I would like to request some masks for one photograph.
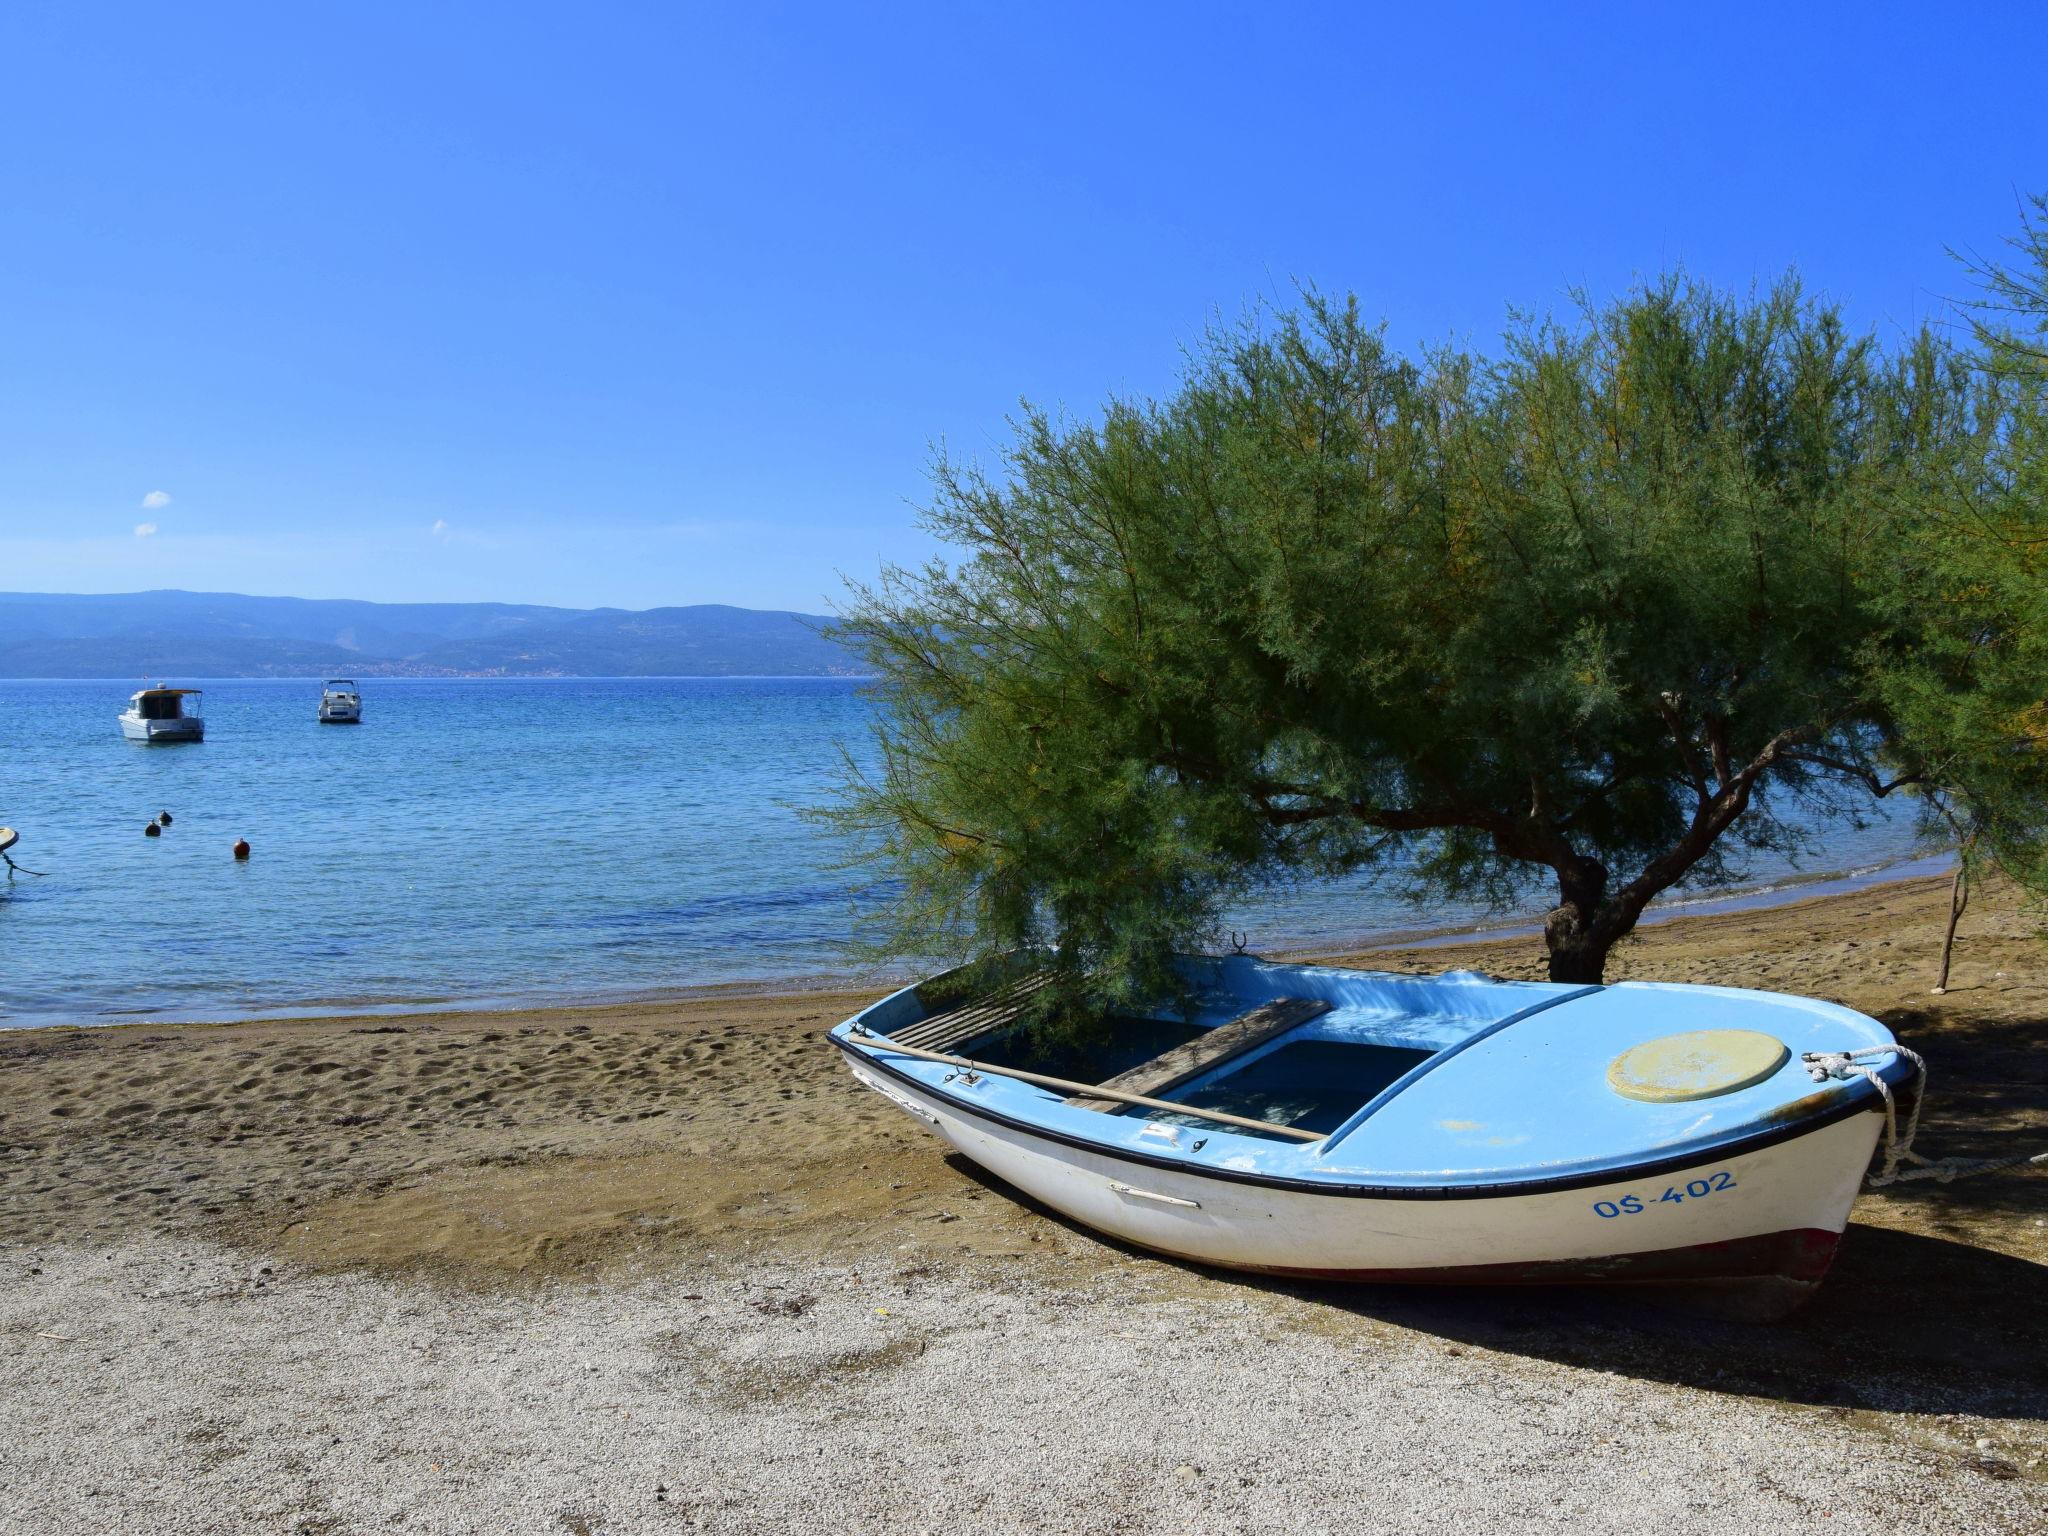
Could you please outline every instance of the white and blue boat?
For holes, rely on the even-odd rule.
[[[1805,1298],[1826,1273],[1888,1117],[1918,1092],[1919,1068],[1879,1022],[1837,1004],[1757,991],[1656,983],[1585,986],[1500,981],[1469,972],[1415,977],[1234,958],[1181,961],[1189,1002],[1111,1018],[1071,1039],[1027,1026],[1037,972],[981,996],[962,995],[967,971],[950,972],[887,997],[830,1032],[854,1074],[993,1175],[1078,1222],[1134,1245],[1198,1263],[1273,1274],[1362,1282],[1675,1284],[1721,1293],[1752,1316],[1782,1315]],[[1829,1077],[1804,1057],[1867,1052],[1859,1069]]]
[[[129,708],[116,718],[126,739],[152,744],[204,741],[204,723],[200,708],[201,690],[160,686],[139,690],[131,696]]]
[[[362,719],[362,702],[359,688],[352,679],[330,679],[325,682],[317,716],[321,724],[360,724]]]

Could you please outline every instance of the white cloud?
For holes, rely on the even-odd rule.
[[[152,490],[145,495],[140,504],[144,510],[158,510],[171,504],[173,498],[170,494],[162,490]]]
[[[158,531],[158,525],[153,522],[143,522],[135,525],[134,532],[136,538],[148,538],[155,535]]]
[[[436,519],[431,526],[430,532],[436,537],[446,541],[450,535],[449,526],[445,519]]]

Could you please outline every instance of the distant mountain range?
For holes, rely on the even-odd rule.
[[[574,609],[496,603],[404,604],[163,591],[102,595],[0,593],[0,678],[165,678],[299,676],[857,676],[863,669],[858,658],[823,635],[824,616],[704,604],[646,610]]]

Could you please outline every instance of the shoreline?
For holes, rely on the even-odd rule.
[[[881,968],[865,972],[850,968],[764,978],[741,978],[620,991],[568,989],[552,994],[369,1000],[334,999],[237,1010],[200,1005],[83,1016],[59,1012],[0,1016],[0,1037],[32,1030],[304,1021],[334,1018],[408,1018],[449,1014],[499,1014],[684,1005],[736,995],[767,999],[799,999],[819,993],[844,993],[879,988],[878,996],[917,980],[926,970]],[[1652,905],[1637,924],[1637,932],[1714,917],[1773,911],[1951,876],[1954,856],[1944,852],[1853,871],[1782,878],[1767,885]],[[1542,934],[1540,924],[1512,920],[1497,926],[1430,926],[1281,940],[1262,951],[1275,959],[1309,961],[1325,957],[1510,945]]]
[[[1867,869],[1788,876],[1763,885],[1652,903],[1637,921],[1636,930],[1697,917],[1769,910],[1833,896],[1847,895],[1936,876],[1950,877],[1954,868],[1954,854],[1945,852],[1890,862]],[[1408,933],[1366,936],[1378,941],[1377,947],[1415,949],[1542,936],[1541,922],[1519,922],[1463,929],[1419,929]],[[1357,947],[1341,940],[1352,953]]]
[[[333,1011],[285,1019],[61,1025],[0,1030],[0,1174],[12,1198],[0,1204],[0,1244],[33,1231],[50,1241],[100,1225],[111,1239],[146,1215],[165,1226],[277,1238],[276,1211],[361,1198],[304,1253],[378,1267],[424,1263],[499,1282],[511,1274],[569,1273],[643,1251],[642,1234],[616,1210],[566,1237],[552,1208],[509,1219],[498,1207],[528,1176],[448,1205],[433,1172],[601,1160],[615,1172],[645,1162],[648,1203],[690,1209],[689,1227],[730,1238],[728,1194],[772,1185],[771,1206],[813,1187],[847,1196],[816,1214],[832,1251],[870,1230],[879,1209],[844,1162],[847,1149],[930,1147],[844,1074],[822,1034],[879,996],[875,984],[823,981],[779,993],[731,983],[662,999],[520,1008],[446,1008],[406,1013]],[[1607,979],[1749,987],[1819,997],[1876,1016],[1930,1061],[1927,1151],[1971,1157],[2010,1150],[2008,1132],[2048,1144],[2048,1089],[2033,1040],[2048,1014],[2048,959],[2040,917],[2003,884],[1978,891],[1961,925],[1948,992],[1932,995],[1950,881],[1926,876],[1765,908],[1695,915],[1641,929],[1613,951]],[[1543,979],[1547,962],[1540,943],[1492,936],[1463,943],[1391,945],[1280,958],[1414,974],[1468,968],[1509,980]],[[2028,1189],[2040,1220],[2019,1230],[1968,1198],[1946,1214],[1942,1231],[2034,1253],[2048,1283],[2048,1179],[1995,1179],[1958,1189]],[[393,1227],[384,1219],[395,1181],[426,1202]],[[1878,1203],[1909,1210],[1948,1190],[1913,1184]],[[672,1166],[679,1135],[691,1172]],[[423,1250],[420,1229],[444,1232]]]

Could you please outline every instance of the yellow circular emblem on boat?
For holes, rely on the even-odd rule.
[[[1682,1102],[1734,1092],[1763,1081],[1782,1067],[1791,1053],[1781,1041],[1763,1032],[1735,1029],[1715,1029],[1673,1034],[1637,1045],[1614,1059],[1606,1074],[1613,1090],[1624,1097],[1645,1102]]]

